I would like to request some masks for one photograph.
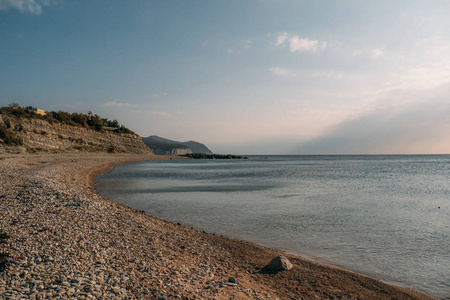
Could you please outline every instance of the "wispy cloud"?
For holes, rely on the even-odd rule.
[[[139,107],[139,105],[127,103],[120,102],[114,101],[108,101],[103,104],[104,107],[111,107],[128,108],[135,108]]]
[[[300,38],[297,36],[295,36],[290,38],[289,43],[290,41],[290,49],[292,52],[299,51],[299,52],[303,51],[312,52],[316,52],[319,48],[322,49],[326,48],[327,44],[326,42],[322,42],[320,45],[318,40],[311,40],[307,38]]]
[[[385,88],[380,90],[383,92],[388,92],[394,90],[408,90],[415,91],[426,90],[436,88],[442,85],[450,83],[450,56],[445,58],[445,54],[442,54],[437,61],[430,62],[425,64],[421,64],[402,69],[397,72],[392,72],[385,83]]]
[[[292,35],[286,32],[282,32],[277,36],[277,40],[275,44],[277,46],[283,45],[287,43],[291,52],[309,52],[314,53],[318,51],[324,50],[327,46],[327,42],[325,41],[320,42],[319,40],[312,40],[308,38],[302,38],[296,35]]]
[[[289,34],[286,32],[282,32],[284,33],[280,33],[277,37],[277,41],[275,45],[278,46],[279,46],[285,43],[289,37]]]
[[[359,49],[355,49],[354,51],[353,49],[352,55],[355,56],[359,56],[363,54],[363,51]]]
[[[153,115],[159,117],[170,117],[171,115],[170,113],[162,111],[154,111],[150,113]]]
[[[378,48],[374,49],[372,51],[371,59],[376,59],[384,54],[384,51],[382,49]]]
[[[0,0],[0,11],[8,11],[10,8],[19,10],[22,13],[28,13],[32,14],[39,15],[42,13],[42,8],[43,6],[47,6],[52,2],[49,0],[43,0],[39,1],[35,0]]]
[[[371,47],[364,47],[363,49],[359,48],[353,50],[351,54],[356,57],[359,56],[368,57],[373,60],[374,60],[384,55],[385,53],[385,46],[381,46],[383,47],[375,47],[377,48]]]
[[[274,74],[278,76],[285,77],[294,77],[296,76],[295,72],[282,68],[276,67],[272,68],[270,68],[270,71]]]
[[[240,42],[239,43],[239,44],[233,47],[229,47],[228,49],[228,53],[231,54],[240,54],[244,51],[250,49],[252,45],[252,40],[248,39],[250,40],[244,40]]]
[[[399,102],[394,105],[372,107],[372,109],[361,115],[346,120],[331,127],[329,131],[301,145],[299,152],[304,153],[319,153],[324,154],[328,153],[341,154],[364,153],[448,153],[450,149],[450,141],[446,138],[450,132],[450,123],[448,117],[450,113],[450,105],[447,100],[447,96],[450,89],[450,84],[433,90],[420,91],[412,94],[406,92],[386,94],[380,101]],[[413,98],[409,103],[401,100],[406,97]]]
[[[164,97],[162,96],[167,96],[168,94],[164,92],[165,93],[154,93],[150,95],[151,97],[155,98]]]
[[[321,71],[319,72],[314,72],[313,75],[315,77],[324,77],[337,79],[341,80],[344,79],[344,75],[342,72],[328,71]]]

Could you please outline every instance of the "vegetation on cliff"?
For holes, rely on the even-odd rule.
[[[9,130],[8,125],[6,125],[0,124],[0,144],[2,144],[2,143],[9,146],[22,146],[23,144],[23,140],[19,137],[15,135]]]
[[[135,133],[123,125],[122,125],[116,120],[109,120],[106,118],[102,118],[97,115],[91,115],[79,113],[70,113],[62,111],[51,111],[47,112],[43,115],[37,113],[37,108],[31,106],[25,107],[21,107],[15,103],[10,103],[8,111],[0,110],[0,113],[20,117],[31,119],[39,119],[48,121],[51,124],[56,123],[60,123],[73,126],[78,126],[91,129],[98,131],[110,130],[110,131],[118,133],[128,133],[132,134]]]
[[[92,152],[148,153],[152,153],[138,135],[121,124],[116,120],[109,120],[93,114],[70,113],[61,111],[44,112],[33,107],[21,107],[12,103],[9,107],[3,107],[0,111],[0,153],[4,152],[19,153],[42,151],[61,152],[81,151]]]

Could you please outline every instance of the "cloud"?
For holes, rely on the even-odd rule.
[[[324,50],[328,45],[326,41],[320,42],[317,40],[311,40],[308,38],[301,38],[298,36],[293,36],[286,32],[282,32],[277,36],[277,40],[275,44],[276,46],[280,46],[286,43],[288,43],[291,52],[309,52],[314,53],[321,50]]]
[[[351,54],[352,56],[356,57],[360,57],[369,58],[373,60],[377,59],[385,54],[385,50],[386,46],[382,45],[384,46],[378,47],[365,47],[357,48],[352,50],[348,50]]]
[[[0,11],[7,11],[11,8],[13,9],[17,9],[22,13],[28,13],[32,14],[39,15],[42,13],[42,7],[50,5],[51,1],[49,0],[43,0],[39,1],[33,0],[0,0]]]
[[[317,40],[310,40],[307,38],[300,38],[297,36],[293,36],[295,37],[291,37],[289,41],[290,45],[289,46],[291,51],[294,52],[298,51],[301,52],[301,51],[316,52],[319,46],[319,41]],[[326,47],[326,41],[322,46]]]
[[[445,56],[446,54],[438,56],[438,60],[403,68],[397,72],[391,73],[385,84],[386,90],[414,90],[416,91],[436,88],[443,84],[450,83],[450,56]]]
[[[168,94],[164,92],[165,93],[154,93],[150,95],[151,97],[156,98],[167,96]]]
[[[229,47],[227,51],[230,54],[241,54],[243,50],[244,51],[250,49],[252,45],[252,40],[243,40],[245,41],[241,41],[237,46],[233,48]]]
[[[328,154],[352,154],[371,153],[375,154],[434,153],[450,153],[450,142],[447,138],[450,134],[450,104],[446,96],[450,90],[450,85],[438,91],[435,95],[429,96],[430,91],[419,93],[418,98],[425,99],[419,102],[415,102],[395,108],[391,106],[381,107],[356,118],[345,121],[335,126],[327,133],[302,144],[299,149],[299,153]]]
[[[162,111],[154,111],[150,113],[153,115],[159,117],[170,117],[171,115],[172,114]]]
[[[140,107],[137,105],[128,103],[124,103],[115,101],[108,101],[103,104],[104,107],[109,107],[130,108],[135,108]]]
[[[320,72],[314,72],[313,75],[315,77],[324,77],[337,79],[341,80],[344,79],[344,75],[342,72],[328,71],[322,71]]]
[[[384,51],[378,48],[374,49],[372,51],[371,59],[376,59],[384,54]]]
[[[289,38],[289,34],[286,32],[282,32],[284,33],[280,33],[277,38],[277,41],[275,45],[278,46],[279,46],[285,43],[285,41]]]
[[[283,68],[275,67],[273,68],[271,68],[270,71],[274,74],[278,76],[285,77],[294,77],[297,75],[294,72]]]
[[[363,54],[363,51],[359,49],[357,49],[353,51],[352,54],[354,56],[359,56]]]

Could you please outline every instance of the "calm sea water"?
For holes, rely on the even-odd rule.
[[[450,297],[450,156],[251,156],[249,160],[183,160],[140,162],[116,166],[112,171],[96,178],[98,191],[115,201],[146,212],[150,215],[196,228],[277,248],[322,262],[339,266],[388,282],[418,290],[439,298]]]

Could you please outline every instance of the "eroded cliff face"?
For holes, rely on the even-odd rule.
[[[145,144],[157,155],[167,155],[172,156],[183,155],[188,154],[193,152],[192,148],[188,145],[181,142],[171,140],[153,135],[142,139]],[[195,141],[191,143],[196,143]]]
[[[183,148],[179,148],[167,149],[158,149],[160,148],[152,149],[152,151],[157,155],[167,155],[171,156],[182,155],[190,153],[192,153],[191,149],[187,147]]]
[[[135,134],[129,134],[115,133],[108,131],[99,132],[91,129],[63,124],[56,122],[51,124],[45,120],[12,116],[4,114],[0,114],[0,126],[7,135],[22,141],[22,145],[7,145],[4,140],[7,139],[0,136],[0,153],[11,152],[34,152],[38,151],[53,152],[79,152],[77,151],[94,152],[129,153],[148,154],[152,154],[151,150],[143,143],[140,136]]]
[[[189,148],[183,148],[181,149],[175,149],[173,150],[171,155],[182,155],[190,153],[192,153],[191,149]]]

